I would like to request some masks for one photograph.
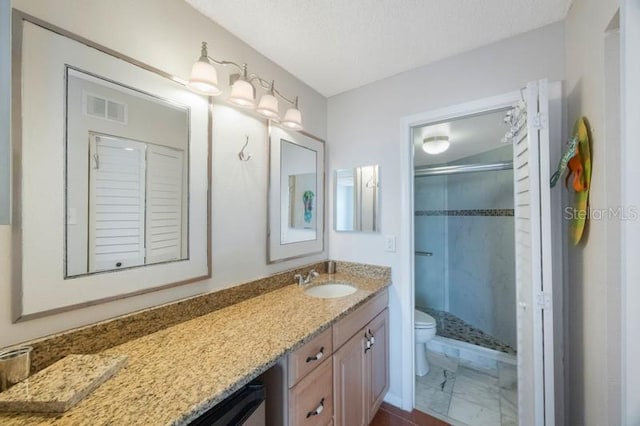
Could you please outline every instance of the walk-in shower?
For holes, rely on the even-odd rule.
[[[418,169],[415,178],[415,272],[416,307],[432,315],[438,322],[437,335],[508,353],[514,354],[516,345],[515,275],[513,202],[513,177],[508,162],[498,162],[487,159],[486,163],[473,163],[468,167],[464,165],[450,166],[446,174],[433,172],[439,170]],[[511,147],[506,147],[482,156],[511,156]]]
[[[457,158],[445,163],[421,165],[416,163],[414,184],[415,230],[415,308],[431,315],[437,321],[437,335],[514,355],[517,344],[516,329],[516,307],[513,174],[511,144],[502,145],[496,137],[492,147],[483,152]],[[501,132],[500,122],[494,120],[494,126]]]
[[[518,412],[518,339],[516,292],[516,255],[514,203],[514,177],[522,171],[515,166],[521,160],[504,134],[511,130],[505,116],[511,107],[412,128],[414,151],[413,217],[415,314],[414,319],[415,364],[414,407],[451,424],[463,424],[471,426],[503,426],[517,424]]]

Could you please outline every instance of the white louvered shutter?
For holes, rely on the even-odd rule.
[[[147,255],[147,263],[155,263],[183,258],[183,231],[182,227],[185,202],[184,196],[183,151],[162,146],[148,144],[147,152],[147,235],[146,239]]]
[[[90,171],[89,272],[95,272],[145,264],[144,236],[145,220],[145,144],[122,139],[99,135],[92,135],[90,139]]]
[[[515,204],[517,324],[518,328],[518,395],[519,425],[552,426],[555,422],[553,294],[554,269],[553,262],[554,244],[558,245],[558,237],[552,233],[552,218],[555,207],[549,186],[550,168],[549,112],[549,92],[547,80],[528,83],[524,96],[525,101],[515,109],[516,121],[522,124],[514,134],[513,140]]]

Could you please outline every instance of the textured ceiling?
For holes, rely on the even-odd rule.
[[[502,110],[455,120],[448,122],[414,129],[414,139],[415,151],[414,162],[415,166],[442,164],[485,152],[505,146],[501,140],[509,129],[508,125],[503,122],[507,110]],[[448,150],[440,154],[434,155],[427,154],[421,149],[424,137],[443,135],[450,137],[450,146]]]
[[[257,50],[327,97],[487,44],[561,20],[566,14],[570,0],[232,0],[185,0],[191,5]]]

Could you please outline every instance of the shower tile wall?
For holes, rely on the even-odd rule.
[[[432,253],[432,256],[415,255],[415,271],[416,279],[415,298],[416,306],[427,306],[441,311],[449,309],[445,302],[449,299],[445,287],[446,282],[445,267],[448,255],[445,244],[447,231],[446,227],[447,217],[442,215],[435,216],[415,216],[415,248],[416,252],[422,251]],[[426,210],[441,210],[446,209],[446,176],[435,176],[415,180],[415,211]]]
[[[431,272],[418,255],[416,259],[416,305],[447,311],[513,347],[516,347],[516,320],[514,234],[512,170],[421,178],[416,179],[416,250],[434,251],[432,266],[436,270]],[[484,154],[463,159],[460,163],[474,163],[511,160],[511,147],[507,146]],[[443,216],[419,216],[421,210],[432,210],[447,209]],[[431,243],[437,243],[436,247],[445,249],[440,265],[440,258],[436,258],[436,249],[430,250]],[[477,210],[473,214],[465,215],[470,210]],[[419,271],[419,265],[427,269]]]

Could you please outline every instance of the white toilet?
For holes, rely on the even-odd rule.
[[[416,375],[421,376],[428,374],[430,368],[426,356],[426,343],[436,335],[436,322],[433,317],[415,308],[414,326],[415,330],[415,371]]]

